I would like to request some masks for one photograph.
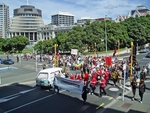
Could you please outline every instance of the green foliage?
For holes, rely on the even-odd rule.
[[[22,52],[22,51],[25,47],[25,46],[29,44],[29,42],[28,38],[27,38],[23,36],[15,36],[12,38],[7,38],[2,41],[2,46],[1,44],[2,48],[2,51],[5,52],[13,53],[20,52],[18,53]]]
[[[149,43],[150,39],[150,15],[146,15],[148,16],[142,16],[138,18],[131,18],[127,19],[123,22],[120,23],[125,26],[127,29],[127,30],[129,37],[133,39],[133,41],[136,41],[134,42],[138,41],[138,44],[141,45],[146,44],[144,43]]]
[[[53,44],[58,44],[60,50],[63,51],[69,51],[72,49],[78,49],[82,54],[85,50],[89,49],[89,51],[93,52],[96,48],[96,51],[100,51],[98,52],[105,50],[106,35],[107,37],[107,44],[108,50],[113,50],[115,46],[115,44],[119,41],[120,48],[129,47],[130,47],[130,42],[139,40],[138,41],[139,45],[150,42],[150,15],[149,15],[138,18],[130,18],[125,20],[124,22],[118,23],[113,22],[108,20],[100,22],[101,21],[95,21],[91,23],[92,22],[88,21],[85,23],[85,27],[76,26],[71,30],[67,33],[57,33],[55,38],[53,39],[48,40],[41,42],[40,40],[34,47],[34,49],[40,51],[44,50],[51,51],[51,48],[55,45]],[[95,44],[96,42],[96,46]]]

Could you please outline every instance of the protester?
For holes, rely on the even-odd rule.
[[[84,74],[84,81],[87,81],[87,83],[89,79],[89,75],[87,70]]]
[[[145,74],[144,69],[142,69],[140,75],[140,80],[145,80],[146,75]]]
[[[116,83],[118,79],[118,72],[115,70],[113,70],[112,73],[112,77],[114,85],[115,87],[116,85]]]
[[[84,81],[84,85],[82,93],[82,98],[84,102],[83,104],[85,104],[85,103],[87,99],[87,81]]]
[[[43,65],[43,70],[46,69],[46,62],[44,62]]]
[[[99,90],[100,92],[99,97],[102,97],[102,90],[105,96],[106,94],[105,88],[106,86],[106,81],[102,75],[100,82],[99,80],[100,85]]]
[[[136,79],[133,79],[131,83],[131,86],[133,95],[132,100],[135,100],[136,88],[137,86]]]
[[[142,103],[143,97],[144,91],[145,93],[146,86],[143,79],[140,80],[139,89],[139,94],[140,98],[139,102]]]
[[[94,92],[96,88],[96,84],[97,82],[96,78],[92,78],[90,82],[90,93],[91,95],[95,93],[96,92]]]
[[[55,93],[57,89],[57,93],[59,93],[59,88],[56,84],[56,78],[54,77],[53,85],[54,87],[53,92]],[[56,74],[53,76],[58,76]]]

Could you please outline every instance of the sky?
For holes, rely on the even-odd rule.
[[[0,0],[0,3],[3,3],[9,6],[10,10],[10,16],[13,17],[13,10],[17,8],[20,8],[21,5],[26,5],[28,1],[28,4],[31,5],[35,6],[35,8],[43,10],[42,11],[42,17],[45,24],[47,24],[51,23],[51,15],[52,15],[60,11],[63,12],[68,12],[74,15],[75,19],[75,22],[77,22],[77,19],[81,19],[83,17],[100,18],[104,18],[107,14],[107,17],[111,17],[112,19],[116,19],[118,15],[126,16],[127,15],[129,11],[136,9],[136,7],[140,5],[145,5],[149,10],[150,8],[150,0],[4,0]]]

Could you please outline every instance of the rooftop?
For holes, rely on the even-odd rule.
[[[59,12],[61,11],[57,12],[57,13],[52,15],[52,16],[55,15],[65,15],[69,16],[73,16],[75,15],[68,13],[70,12]]]

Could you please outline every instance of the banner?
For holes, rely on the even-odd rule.
[[[83,87],[84,85],[84,81],[74,80],[72,80],[68,78],[63,78],[59,76],[55,76],[55,82],[54,80],[55,83],[54,84],[59,87],[68,91],[72,92],[73,93],[82,94]]]
[[[78,49],[71,49],[71,54],[73,55],[77,55],[78,53]]]
[[[106,66],[111,66],[112,64],[112,57],[108,56],[109,57],[105,57],[105,60]]]

